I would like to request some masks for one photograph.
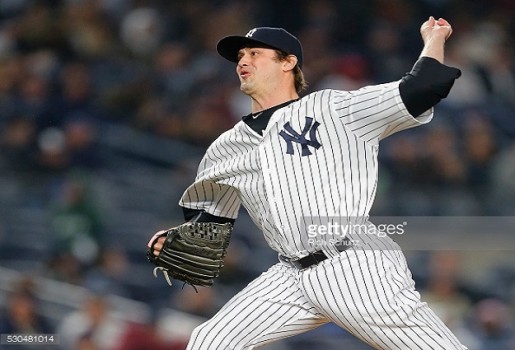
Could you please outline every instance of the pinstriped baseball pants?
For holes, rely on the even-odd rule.
[[[443,350],[466,349],[427,305],[421,301],[404,256],[399,247],[388,236],[368,243],[363,248],[352,248],[304,270],[299,270],[284,263],[276,264],[252,282],[228,302],[213,318],[196,328],[192,334],[187,349],[191,350],[254,349],[271,342],[305,332],[332,321],[376,349],[401,350]]]

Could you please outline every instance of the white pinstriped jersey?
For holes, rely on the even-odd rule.
[[[408,113],[399,93],[399,81],[362,88],[356,91],[323,90],[312,93],[277,110],[273,114],[262,137],[242,121],[220,136],[209,148],[200,164],[195,182],[186,190],[179,204],[187,208],[204,210],[213,215],[231,218],[237,217],[240,204],[244,206],[255,223],[263,231],[268,244],[279,253],[292,258],[301,257],[318,248],[308,244],[307,234],[303,228],[314,218],[339,217],[368,217],[375,196],[378,173],[377,157],[379,141],[393,133],[429,122],[432,117],[432,109],[415,119]],[[281,136],[281,131],[291,138]]]

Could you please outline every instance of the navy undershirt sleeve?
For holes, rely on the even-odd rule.
[[[227,218],[213,215],[206,212],[202,210],[191,209],[182,207],[184,217],[186,221],[203,222],[210,222],[223,224],[228,223],[234,224],[235,219]]]
[[[412,116],[416,117],[434,106],[444,98],[447,97],[453,85],[455,80],[461,76],[461,72],[459,69],[447,66],[432,58],[428,57],[421,57],[415,64],[411,71],[402,78],[399,85],[400,95],[408,111]]]

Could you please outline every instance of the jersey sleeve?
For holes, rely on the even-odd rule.
[[[227,185],[219,184],[213,181],[202,181],[197,181],[187,188],[180,200],[179,205],[185,208],[204,211],[212,215],[232,219],[236,219],[241,204],[236,190],[232,187]]]
[[[241,203],[237,190],[233,187],[225,184],[219,183],[213,170],[215,164],[209,161],[209,159],[206,155],[201,162],[198,171],[195,182],[186,189],[179,202],[180,207],[195,210],[202,211],[215,216],[232,219],[236,219],[238,214]]]
[[[334,110],[337,116],[344,125],[359,137],[365,141],[370,142],[376,142],[399,131],[428,123],[433,118],[433,108],[431,108],[415,118],[408,111],[400,96],[399,85],[400,81],[364,87],[355,91],[334,91],[334,95],[332,99]]]
[[[402,78],[399,85],[399,89],[402,100],[411,115],[416,116],[420,114],[439,103],[442,99],[447,97],[454,83],[461,75],[461,71],[457,68],[447,66],[433,58],[429,57],[421,57],[415,64],[411,71]]]

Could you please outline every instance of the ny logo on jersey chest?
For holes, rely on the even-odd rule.
[[[301,156],[308,156],[312,154],[309,148],[310,147],[317,149],[321,147],[321,144],[317,141],[316,131],[320,123],[315,121],[314,123],[312,118],[306,117],[305,125],[300,133],[293,129],[289,122],[285,124],[279,134],[286,142],[287,147],[286,152],[288,154],[293,155],[294,153],[293,143],[297,143],[301,145]],[[309,139],[305,136],[309,134]]]

